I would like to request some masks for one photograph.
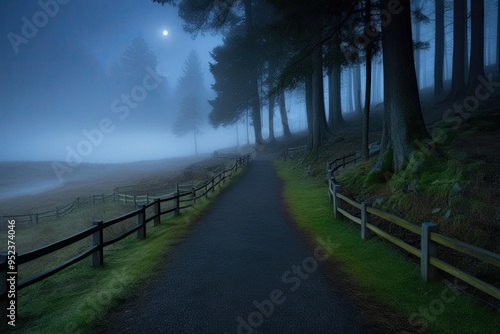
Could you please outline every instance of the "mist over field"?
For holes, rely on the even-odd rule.
[[[321,127],[333,133],[361,115],[366,96],[366,69],[362,25],[355,19],[336,37],[332,31],[325,32],[325,38],[339,43],[340,60],[332,56],[336,51],[325,46],[320,78],[311,89],[321,97],[311,110],[322,115],[316,130],[306,114],[308,95],[304,77],[311,75],[293,65],[306,60],[302,52],[311,54],[314,44],[294,45],[316,28],[307,26],[309,18],[297,13],[306,24],[292,36],[281,35],[283,15],[289,8],[279,3],[254,2],[256,34],[267,34],[255,38],[259,45],[250,44],[255,36],[246,33],[241,15],[244,11],[243,1],[234,1],[233,8],[212,1],[205,21],[189,13],[201,10],[181,1],[187,8],[159,4],[173,1],[69,1],[57,0],[23,1],[0,1],[0,60],[0,161],[46,162],[50,168],[46,180],[28,181],[34,175],[26,165],[24,179],[19,179],[19,189],[3,191],[15,195],[48,189],[66,183],[79,167],[89,163],[110,164],[211,154],[216,150],[248,144],[266,145],[282,135],[286,137],[308,129],[310,138],[326,138],[326,133],[310,135]],[[412,1],[415,72],[422,99],[441,94],[435,86],[434,72],[442,72],[441,85],[449,90],[453,69],[453,12],[449,0],[442,16],[442,71],[435,71],[435,3],[431,1]],[[486,0],[484,14],[484,66],[490,70],[497,60],[496,13],[499,4]],[[380,42],[377,34],[371,61],[371,113],[383,111],[384,73]],[[0,171],[0,189],[15,188],[12,167]],[[464,63],[473,58],[472,38],[469,33],[465,41]],[[383,23],[374,15],[373,22],[375,30],[381,30]],[[465,31],[471,32],[470,18],[466,18]],[[227,22],[221,19],[227,9]]]
[[[175,9],[163,10],[146,2],[130,1],[70,1],[2,1],[0,5],[1,16],[0,27],[2,34],[0,53],[1,63],[0,102],[2,109],[0,116],[0,161],[7,161],[67,161],[68,154],[72,160],[77,152],[83,162],[115,163],[191,155],[195,153],[192,135],[179,137],[171,134],[172,125],[179,112],[178,81],[182,75],[186,58],[192,49],[197,51],[203,80],[202,84],[208,98],[212,96],[210,86],[213,80],[208,68],[209,53],[221,40],[220,36],[207,36],[195,40],[182,30],[182,22]],[[208,108],[205,107],[198,151],[204,153],[237,144],[235,129],[215,132],[207,121]],[[131,57],[132,65],[123,61],[126,50],[135,47],[136,55]],[[149,53],[157,60],[143,61],[140,52]],[[145,51],[133,44],[136,39],[144,40]],[[165,29],[169,35],[162,35]]]
[[[310,333],[500,333],[500,205],[500,2],[496,0],[0,0],[0,281],[0,333],[155,333]]]

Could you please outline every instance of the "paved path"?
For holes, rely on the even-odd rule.
[[[174,248],[169,264],[152,281],[142,296],[121,306],[109,315],[107,324],[98,331],[104,333],[341,333],[376,333],[365,328],[355,320],[360,316],[349,304],[334,294],[329,282],[321,273],[322,258],[324,254],[308,248],[286,218],[281,196],[281,183],[269,161],[256,158],[239,181],[220,196],[207,213],[194,227],[190,236]]]

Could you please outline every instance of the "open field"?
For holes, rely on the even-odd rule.
[[[167,184],[174,178],[182,178],[183,169],[194,163],[209,159],[209,155],[194,157],[176,158],[116,164],[93,164],[87,163],[79,165],[69,174],[64,175],[63,183],[60,183],[51,166],[51,162],[38,162],[34,161],[18,162],[0,162],[0,214],[24,214],[46,210],[50,210],[68,203],[79,197],[85,197],[93,194],[112,193],[115,187],[138,184],[148,184],[152,186],[157,186]]]
[[[107,164],[83,163],[74,168],[71,173],[63,174],[63,183],[59,181],[52,167],[52,162],[44,161],[24,161],[0,162],[0,217],[7,215],[20,215],[52,210],[72,202],[78,197],[88,197],[92,195],[111,194],[116,187],[135,185],[141,185],[141,189],[164,189],[167,193],[175,187],[175,183],[186,184],[193,182],[208,180],[228,162],[227,158],[222,157],[214,158],[210,155],[203,155],[126,163]],[[243,146],[238,148],[229,148],[218,151],[224,154],[243,155],[252,154],[253,148]]]

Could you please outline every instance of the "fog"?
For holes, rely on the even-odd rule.
[[[178,112],[175,90],[189,52],[194,49],[198,53],[206,91],[211,94],[210,86],[213,81],[209,69],[210,51],[222,41],[220,36],[204,35],[194,39],[182,29],[183,21],[177,16],[177,9],[169,6],[162,7],[147,1],[51,1],[25,1],[9,0],[0,2],[0,28],[2,36],[0,47],[0,71],[1,75],[0,92],[0,161],[25,160],[66,161],[68,157],[85,162],[114,163],[190,155],[195,153],[192,133],[178,138],[171,133],[172,124]],[[113,87],[113,69],[136,37],[143,38],[149,49],[156,55],[158,63],[154,75],[146,70],[132,88],[119,91]],[[237,145],[235,128],[214,130],[205,120],[198,141],[198,153],[207,153],[221,147]],[[123,93],[130,96],[128,101],[124,99]],[[163,30],[169,31],[167,37],[162,34]]]
[[[215,62],[210,53],[215,47],[223,44],[222,36],[209,33],[199,34],[196,39],[182,30],[185,22],[178,16],[176,7],[159,5],[147,0],[101,1],[96,0],[82,1],[53,0],[29,1],[6,0],[0,2],[0,30],[3,35],[0,44],[0,143],[0,161],[33,160],[100,163],[127,162],[208,153],[220,148],[252,142],[254,133],[251,122],[248,126],[244,116],[236,126],[214,130],[207,122],[211,108],[206,101],[215,98],[215,92],[211,89],[214,79],[209,69],[209,62]],[[200,123],[196,150],[193,132],[177,137],[171,131],[179,112],[179,80],[183,77],[187,58],[193,50],[197,53],[203,80],[203,117]],[[430,18],[427,23],[413,23],[414,39],[427,46],[420,50],[415,50],[417,79],[420,89],[432,88],[434,76],[434,1],[422,1],[422,12]],[[356,114],[364,102],[365,64],[343,66],[341,77],[342,92],[341,96],[342,112]],[[157,65],[140,67],[141,72],[124,81],[124,55],[138,37],[144,41],[148,49],[156,56]],[[286,106],[291,132],[295,133],[307,128],[303,86],[291,91],[286,91]],[[485,66],[496,63],[496,3],[488,0],[485,4]],[[452,33],[452,11],[447,9],[445,15],[445,31],[444,78],[446,86],[451,78],[453,42]],[[383,71],[380,52],[373,58],[372,79],[372,102],[375,107],[380,106],[383,98]],[[261,98],[262,128],[264,139],[268,136],[267,102]],[[283,133],[279,113],[275,112],[274,125],[276,137]],[[328,106],[328,79],[325,72],[325,105]],[[470,55],[470,22],[468,50]]]

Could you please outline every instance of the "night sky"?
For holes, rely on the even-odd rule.
[[[194,39],[182,29],[182,21],[177,14],[177,8],[155,4],[148,0],[58,0],[24,1],[14,0],[1,0],[0,5],[0,32],[2,37],[0,47],[0,141],[0,160],[65,160],[69,147],[76,150],[77,145],[85,138],[81,131],[99,128],[101,119],[108,118],[113,122],[114,130],[105,135],[85,158],[85,162],[120,162],[193,154],[189,138],[175,138],[170,132],[172,115],[177,111],[168,109],[163,113],[135,115],[121,121],[109,109],[114,98],[101,83],[107,75],[113,62],[117,61],[136,36],[143,37],[152,51],[157,55],[159,63],[157,70],[164,78],[168,93],[173,95],[187,55],[193,48],[199,53],[206,86],[208,91],[213,80],[208,69],[208,62],[212,60],[209,53],[216,45],[221,44],[221,36],[201,35]],[[212,144],[200,149],[211,150],[219,143],[215,138]],[[162,32],[165,28],[170,33],[165,37]],[[32,23],[38,31],[29,30]]]

